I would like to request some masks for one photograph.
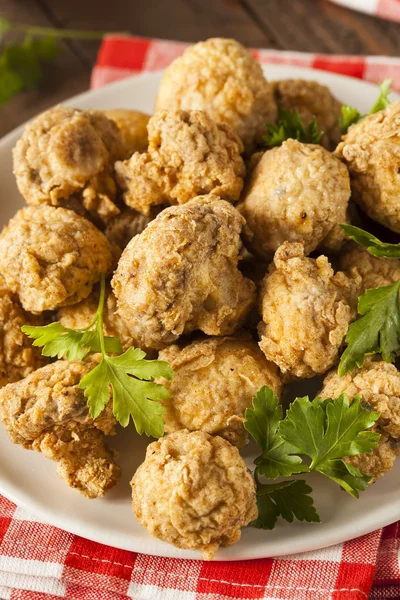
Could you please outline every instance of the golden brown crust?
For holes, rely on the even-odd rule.
[[[174,378],[170,381],[160,381],[170,392],[169,398],[162,402],[166,409],[165,420],[165,430],[169,433],[182,429],[201,430],[213,435],[219,435],[238,447],[246,444],[248,436],[243,426],[245,409],[252,407],[252,399],[260,388],[265,385],[270,386],[279,397],[281,389],[278,367],[267,361],[255,342],[249,336],[240,335],[235,337],[210,338],[190,343],[181,349],[176,344],[160,352],[159,359],[168,362],[174,371]]]
[[[8,287],[19,296],[21,303],[25,310],[36,313],[75,303],[88,296],[94,284],[99,281],[101,272],[109,273],[113,265],[112,248],[103,234],[89,221],[70,210],[43,205],[26,207],[17,213],[3,230],[0,236],[0,271]]]
[[[111,244],[115,244],[122,251],[133,237],[141,233],[146,227],[153,217],[144,215],[130,208],[125,208],[117,215],[109,221],[104,232],[107,238]]]
[[[324,373],[336,363],[349,325],[354,314],[359,287],[359,281],[350,279],[341,272],[335,274],[326,257],[322,255],[316,259],[305,258],[302,244],[291,244],[286,242],[275,252],[274,263],[262,284],[260,298],[263,321],[259,324],[260,346],[267,359],[278,365],[283,373],[292,377],[307,378]]]
[[[290,138],[280,146],[265,152],[252,171],[238,207],[246,220],[244,231],[244,240],[248,248],[257,255],[268,260],[279,246],[286,241],[295,242],[304,242],[306,255],[310,253],[321,244],[338,224],[346,221],[346,213],[350,196],[350,180],[346,167],[330,153],[320,146],[301,143]]]
[[[400,260],[376,257],[370,254],[366,248],[351,241],[345,244],[340,254],[340,269],[350,275],[356,270],[361,277],[362,284],[361,293],[364,293],[367,289],[390,285],[400,280]]]
[[[201,550],[203,560],[211,560],[220,546],[230,546],[240,539],[241,528],[257,517],[257,511],[254,482],[247,468],[237,449],[220,437],[213,437],[204,432],[189,432],[182,430],[171,434],[148,446],[144,463],[137,470],[131,482],[132,490],[132,505],[134,513],[139,522],[154,536],[181,548]]]
[[[336,155],[344,161],[348,168],[351,176],[352,194],[353,199],[358,203],[368,216],[396,232],[400,232],[400,204],[398,200],[400,185],[399,165],[400,161],[400,102],[394,102],[384,110],[369,116],[359,123],[351,126],[347,134],[337,148]]]
[[[320,142],[327,150],[333,150],[340,141],[341,135],[339,124],[342,103],[338,101],[327,87],[315,81],[299,79],[290,79],[273,82],[275,99],[278,106],[291,111],[296,111],[299,115],[304,125],[308,126],[315,117],[320,130],[324,132]]]
[[[148,126],[149,144],[147,153],[135,153],[128,161],[116,163],[116,170],[119,184],[123,192],[123,199],[127,205],[145,214],[149,214],[152,206],[182,204],[200,194],[214,193],[231,202],[238,200],[242,188],[245,171],[244,164],[240,154],[243,149],[241,141],[232,129],[227,125],[214,123],[206,113],[201,111],[159,111],[150,120]]]
[[[123,156],[123,148],[120,134],[116,124],[99,111],[84,111],[58,106],[41,114],[31,123],[26,126],[24,133],[13,150],[14,172],[19,190],[29,204],[36,205],[44,204],[74,209],[81,214],[89,213],[96,221],[105,222],[120,211],[115,204],[116,188],[113,169],[115,161]]]
[[[126,159],[136,152],[142,152],[146,151],[148,143],[147,125],[151,116],[136,110],[118,109],[110,109],[101,111],[107,118],[115,122],[119,130],[123,147],[123,156],[120,156],[121,159]]]
[[[242,218],[235,208],[217,197],[210,195],[194,199],[183,206],[166,209],[148,225],[141,235],[134,237],[124,251],[111,283],[118,302],[118,309],[131,334],[143,347],[161,349],[177,340],[181,335],[198,329],[209,335],[229,335],[241,326],[255,298],[255,285],[243,277],[237,268],[239,255]]]
[[[3,423],[12,441],[21,445],[27,449],[33,449],[58,462],[58,473],[70,485],[89,498],[99,497],[116,484],[119,474],[119,467],[115,464],[113,451],[109,450],[103,441],[103,433],[110,435],[114,433],[115,423],[110,403],[103,414],[95,421],[90,417],[85,396],[79,386],[81,379],[96,365],[96,358],[85,363],[79,362],[58,361],[37,370],[21,381],[7,385],[0,390],[0,404]]]
[[[346,458],[345,460],[357,468],[365,474],[370,476],[371,478],[370,484],[374,483],[378,478],[390,471],[394,464],[396,458],[400,453],[400,446],[399,441],[382,432],[377,428],[375,428],[378,433],[380,433],[381,437],[376,447],[371,453],[365,454],[361,454]]]
[[[266,123],[274,122],[277,114],[272,87],[265,79],[261,66],[241,44],[234,40],[221,38],[212,38],[189,47],[183,55],[172,62],[165,72],[158,91],[156,106],[157,110],[206,110],[214,121],[228,124],[238,133],[248,151],[252,148],[255,141],[259,140],[264,132]]]

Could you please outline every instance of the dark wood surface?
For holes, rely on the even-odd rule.
[[[351,11],[323,0],[114,0],[110,1],[98,0],[0,0],[0,15],[15,22],[66,28],[95,29],[110,31],[126,31],[137,35],[165,38],[193,42],[212,36],[231,36],[248,46],[314,52],[400,55],[400,25]],[[91,69],[95,61],[100,42],[89,42],[63,41],[61,52],[55,63],[46,67],[46,78],[39,90],[20,94],[7,104],[0,107],[0,136],[47,107],[88,88]]]

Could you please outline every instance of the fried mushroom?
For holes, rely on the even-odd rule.
[[[0,404],[2,421],[12,441],[21,445],[25,448],[42,452],[46,457],[56,461],[58,474],[70,486],[89,498],[101,497],[116,484],[121,471],[115,461],[115,453],[106,446],[103,434],[110,435],[114,433],[115,423],[110,404],[99,418],[94,420],[90,417],[84,392],[79,387],[80,380],[98,363],[94,361],[80,362],[58,361],[37,370],[21,381],[8,384],[0,390]]]
[[[328,150],[334,150],[340,140],[341,136],[339,125],[339,118],[341,114],[342,103],[334,97],[329,88],[315,81],[299,79],[289,79],[273,82],[275,99],[278,106],[286,110],[297,112],[306,127],[310,124],[315,116],[318,127],[323,133],[320,143]]]
[[[142,154],[137,152],[126,162],[117,162],[115,166],[124,201],[128,206],[148,215],[152,206],[182,204],[198,195],[213,193],[231,202],[237,201],[243,186],[243,179],[245,172],[244,162],[240,155],[243,149],[241,141],[232,129],[227,125],[214,123],[206,113],[201,111],[159,111],[150,120],[148,126],[149,142],[148,151]]]
[[[169,397],[162,401],[166,409],[165,420],[165,429],[168,433],[183,429],[204,431],[213,435],[219,435],[238,447],[246,444],[248,435],[243,426],[245,409],[252,407],[252,399],[262,386],[270,386],[279,397],[281,384],[277,367],[267,361],[255,342],[248,336],[243,335],[235,337],[214,337],[190,343],[181,348],[175,344],[160,352],[159,359],[168,362],[174,371],[174,376],[171,381],[159,380],[169,391]]]
[[[0,235],[0,272],[11,291],[17,293],[24,309],[33,313],[38,313],[78,302],[89,295],[93,286],[100,278],[100,274],[110,272],[113,265],[112,249],[106,238],[92,223],[71,210],[43,205],[23,208],[13,217]]]
[[[115,203],[117,189],[114,176],[114,162],[124,156],[122,140],[117,125],[99,111],[85,111],[61,106],[57,106],[41,114],[31,123],[27,125],[23,134],[13,150],[14,172],[19,190],[28,204],[60,206],[76,210],[79,214],[89,215],[98,223],[106,222],[111,216],[118,214],[119,210]]]
[[[337,362],[342,345],[355,309],[359,286],[358,279],[349,279],[342,271],[335,274],[325,255],[315,259],[305,258],[303,244],[291,244],[286,242],[275,252],[274,263],[262,283],[260,297],[262,320],[258,327],[261,340],[259,345],[268,360],[277,364],[283,373],[295,378],[309,378],[325,372]]]
[[[384,110],[367,117],[360,122],[351,126],[347,134],[337,148],[336,155],[344,161],[349,170],[351,178],[352,196],[369,217],[396,232],[400,233],[400,205],[398,201],[400,186],[400,102],[394,102]]]
[[[361,293],[363,293],[368,289],[389,285],[400,280],[400,260],[372,256],[366,248],[350,241],[346,243],[339,256],[340,266],[341,270],[350,275],[355,269],[361,277],[362,286]]]
[[[196,198],[184,205],[166,209],[152,221],[142,233],[131,240],[122,255],[112,281],[112,286],[118,302],[118,310],[133,337],[141,347],[161,349],[177,340],[182,334],[200,330],[209,335],[228,335],[239,329],[255,299],[255,286],[251,281],[243,277],[237,268],[240,246],[240,236],[243,220],[234,207],[216,196],[210,195]]]
[[[122,144],[124,149],[122,159],[126,159],[136,152],[143,152],[147,149],[148,141],[147,126],[150,116],[139,111],[123,109],[111,109],[102,111],[105,116],[116,123],[121,135]]]
[[[201,550],[202,559],[211,560],[220,546],[229,546],[240,540],[241,528],[257,517],[257,510],[254,481],[237,449],[219,436],[213,437],[204,432],[190,432],[182,430],[171,434],[148,446],[144,463],[137,470],[131,482],[133,512],[140,523],[154,536],[183,549]]]
[[[125,208],[117,215],[109,221],[104,231],[105,235],[111,244],[114,244],[122,251],[133,237],[141,233],[152,219],[152,215],[147,216],[129,208]]]
[[[316,249],[338,224],[346,221],[346,213],[350,196],[350,181],[346,166],[321,146],[301,143],[290,138],[280,146],[265,152],[251,173],[249,181],[241,198],[238,208],[247,221],[243,232],[245,244],[250,251],[267,260],[271,258],[275,250],[285,241],[296,242],[304,242],[306,255]]]
[[[267,124],[275,121],[277,113],[272,87],[265,79],[261,66],[244,47],[235,40],[220,38],[211,38],[190,47],[166,69],[158,91],[156,106],[157,110],[205,110],[214,121],[225,123],[232,127],[243,141],[246,150],[250,150],[256,141],[260,140]]]

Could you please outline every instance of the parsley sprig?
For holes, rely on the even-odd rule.
[[[315,116],[312,120],[306,127],[303,123],[300,116],[296,111],[292,111],[279,107],[278,110],[278,119],[277,123],[267,124],[267,133],[263,139],[268,147],[280,146],[286,139],[295,139],[304,143],[319,144],[323,133],[319,128]]]
[[[64,327],[58,322],[42,327],[23,326],[21,330],[34,340],[33,345],[43,347],[42,354],[49,357],[65,358],[69,360],[83,360],[96,353],[101,353],[101,361],[80,381],[80,387],[84,392],[91,416],[95,419],[102,413],[109,401],[109,394],[111,388],[113,401],[113,413],[117,420],[123,427],[127,426],[132,418],[138,433],[158,438],[164,434],[164,424],[163,415],[165,410],[158,401],[168,397],[168,391],[164,386],[152,382],[154,378],[163,377],[169,380],[173,374],[171,367],[166,362],[155,360],[145,360],[146,353],[137,348],[129,348],[124,354],[119,338],[104,335],[103,326],[103,315],[105,299],[105,278],[102,274],[99,302],[93,321],[85,328],[76,330]]]
[[[380,86],[380,93],[377,100],[366,115],[362,115],[357,109],[349,105],[343,105],[341,110],[342,114],[339,120],[340,129],[342,133],[347,133],[350,126],[361,121],[366,117],[387,108],[391,102],[389,99],[389,95],[391,91],[392,79],[385,79]]]
[[[255,527],[269,529],[274,527],[279,516],[290,522],[295,518],[301,521],[314,522],[320,521],[311,496],[312,488],[302,479],[293,479],[271,484],[260,483],[260,475],[270,480],[312,471],[317,472],[327,477],[339,485],[353,497],[358,498],[359,492],[365,490],[371,478],[343,459],[349,456],[371,452],[379,441],[379,434],[369,430],[379,417],[379,413],[367,411],[358,396],[350,403],[346,395],[342,395],[338,398],[325,400],[317,398],[311,401],[306,397],[296,399],[291,405],[284,418],[278,399],[270,388],[266,387],[261,388],[253,400],[252,408],[246,410],[244,426],[261,449],[261,455],[255,459],[255,470],[254,474],[257,490],[258,518],[252,523]]]

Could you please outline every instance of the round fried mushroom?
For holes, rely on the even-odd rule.
[[[219,547],[232,545],[240,539],[241,529],[258,516],[254,481],[237,449],[220,437],[213,437],[204,432],[190,432],[181,430],[150,444],[147,449],[145,461],[137,470],[131,482],[133,512],[140,523],[154,536],[183,549],[200,550],[203,559],[210,560],[214,557]]]
[[[201,111],[159,111],[151,118],[148,125],[149,141],[148,151],[142,154],[136,153],[126,162],[117,162],[115,166],[119,184],[123,192],[124,202],[129,206],[145,214],[149,214],[152,206],[182,204],[198,195],[213,193],[231,202],[237,201],[243,186],[243,179],[245,172],[244,162],[240,154],[243,149],[241,141],[232,129],[227,125],[214,123],[206,113]]]
[[[281,384],[277,367],[267,361],[258,346],[250,337],[232,337],[210,338],[190,343],[181,349],[175,344],[160,352],[159,359],[168,362],[174,371],[174,376],[171,381],[159,380],[169,391],[169,397],[162,402],[166,409],[165,420],[165,429],[168,433],[183,429],[204,431],[213,435],[219,435],[238,447],[246,444],[248,436],[243,426],[245,409],[251,407],[253,398],[262,386],[270,386],[279,397]]]
[[[318,247],[337,225],[346,221],[346,213],[350,196],[350,181],[346,166],[321,146],[304,144],[290,138],[280,146],[265,152],[252,171],[238,208],[247,221],[243,231],[245,244],[252,252],[265,259],[270,259],[277,248],[286,241],[295,242],[304,242],[306,255]]]
[[[71,487],[76,489],[89,498],[101,497],[116,484],[120,474],[119,468],[114,461],[115,453],[106,446],[103,433],[109,435],[114,433],[115,423],[110,403],[99,418],[94,420],[90,417],[86,399],[82,389],[78,388],[81,379],[98,363],[94,360],[84,362],[57,361],[37,370],[21,381],[8,384],[0,390],[0,404],[2,421],[12,441],[26,448],[41,452],[48,458],[57,461],[57,473]]]
[[[400,102],[395,102],[382,111],[367,117],[360,122],[351,126],[347,134],[337,148],[336,155],[344,161],[348,168],[351,176],[352,197],[360,206],[369,217],[396,232],[400,233],[400,205],[398,201],[400,186]]]
[[[361,293],[363,293],[368,289],[389,285],[400,280],[400,260],[377,257],[370,254],[366,248],[350,241],[346,243],[339,256],[341,270],[350,275],[356,269],[361,277],[362,286]]]
[[[31,123],[27,125],[23,134],[13,150],[14,172],[19,190],[28,204],[61,206],[75,210],[81,214],[89,214],[96,222],[103,223],[120,211],[115,203],[116,187],[114,176],[114,162],[124,156],[122,141],[116,124],[99,111],[84,111],[66,107],[58,106],[41,114]]]
[[[139,111],[123,109],[110,109],[101,111],[107,118],[115,122],[119,130],[123,147],[123,156],[120,156],[121,159],[126,159],[136,152],[142,152],[146,151],[148,143],[147,125],[151,116]]]
[[[117,215],[110,220],[107,225],[104,233],[111,244],[115,244],[121,251],[125,248],[131,239],[136,235],[140,234],[146,227],[153,217],[151,215],[147,216],[129,208],[125,208]]]
[[[31,341],[21,330],[22,325],[42,325],[43,323],[41,319],[25,312],[20,303],[17,296],[8,290],[4,285],[3,281],[0,279],[0,387],[10,383],[15,382],[25,377],[48,362],[46,358],[41,355],[41,349],[33,346]]]
[[[122,255],[112,281],[112,285],[118,302],[118,309],[131,334],[141,347],[161,349],[177,340],[182,334],[200,330],[209,335],[228,335],[240,328],[255,299],[255,286],[251,281],[243,277],[237,268],[240,246],[240,235],[243,219],[233,206],[213,195],[197,197],[184,205],[166,209],[152,221],[142,233],[131,240]]]
[[[235,40],[220,38],[211,38],[190,47],[166,69],[158,91],[156,106],[157,110],[206,110],[214,121],[228,124],[236,131],[244,143],[246,150],[250,150],[254,146],[254,142],[260,140],[266,124],[276,121],[277,112],[272,86],[266,81],[261,66],[244,47]]]
[[[302,244],[291,244],[286,242],[275,252],[274,263],[261,286],[260,298],[262,315],[262,321],[259,325],[260,346],[267,359],[277,364],[283,373],[296,378],[309,378],[325,372],[337,362],[342,345],[354,312],[360,281],[350,279],[341,272],[335,274],[326,257],[321,255],[316,259],[305,258]]]
[[[319,130],[324,132],[320,142],[327,150],[333,150],[337,145],[341,138],[341,134],[339,126],[339,118],[341,114],[342,103],[335,98],[328,87],[314,81],[299,79],[289,79],[273,82],[275,99],[278,106],[286,110],[297,112],[306,128],[315,117]]]
[[[378,428],[374,428],[381,436],[377,446],[369,453],[360,454],[350,457],[345,458],[346,462],[351,464],[367,475],[371,477],[369,484],[373,483],[380,477],[384,475],[391,470],[394,465],[396,457],[400,455],[400,440],[393,438],[386,433],[384,433]]]
[[[113,264],[112,248],[106,238],[92,223],[70,210],[43,205],[38,207],[30,206],[22,209],[13,217],[0,235],[0,272],[10,290],[18,294],[23,308],[33,313],[38,313],[78,302],[89,295],[93,286],[99,279],[102,272],[107,273],[111,271]]]

